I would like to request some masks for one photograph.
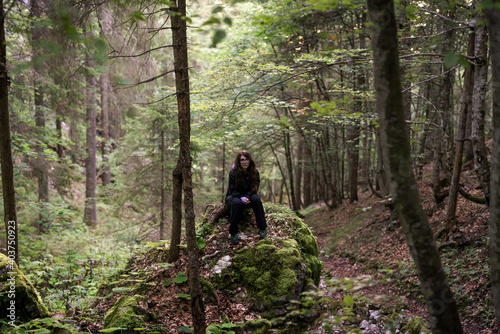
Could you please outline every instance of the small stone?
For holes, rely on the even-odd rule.
[[[370,327],[370,325],[368,321],[367,320],[363,320],[363,322],[362,320],[359,326],[362,329],[366,329]]]
[[[213,268],[212,271],[217,274],[221,274],[224,269],[228,268],[232,264],[230,260],[230,256],[229,255],[225,255],[227,256],[222,257]]]

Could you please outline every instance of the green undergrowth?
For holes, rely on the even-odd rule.
[[[119,223],[100,226],[91,230],[81,222],[76,221],[65,227],[52,226],[47,233],[37,234],[35,228],[31,226],[21,226],[20,231],[20,268],[39,292],[50,313],[62,312],[71,314],[75,309],[84,310],[89,306],[96,294],[100,284],[125,266],[131,251],[136,247],[135,243],[123,239],[123,235],[116,233],[121,227]]]

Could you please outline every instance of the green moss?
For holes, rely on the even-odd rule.
[[[47,317],[49,313],[36,289],[26,277],[19,269],[14,262],[12,268],[8,257],[0,253],[0,318],[10,320],[9,316],[15,316],[15,320],[25,322],[37,318]],[[9,283],[11,278],[14,284]],[[15,310],[7,310],[9,307]],[[15,304],[10,303],[15,300]]]
[[[108,312],[105,317],[104,322],[104,328],[107,329],[116,328],[116,332],[125,333],[133,333],[133,327],[140,327],[144,325],[144,321],[150,319],[150,315],[140,304],[140,302],[145,302],[146,298],[139,295],[135,295],[133,296],[122,296]]]
[[[270,328],[272,327],[272,323],[269,320],[265,319],[254,319],[256,320],[251,320],[246,322],[244,326],[244,330],[250,332],[254,334],[263,334],[267,333]]]
[[[257,243],[255,249],[245,247],[236,253],[233,262],[236,271],[241,273],[241,281],[246,288],[251,292],[256,304],[265,309],[271,307],[277,302],[289,299],[295,293],[303,287],[297,287],[298,282],[297,275],[301,268],[302,258],[300,253],[296,248],[296,242],[283,242],[284,248],[279,248],[271,243],[273,242],[267,238]]]
[[[425,320],[423,318],[419,317],[414,317],[416,318],[413,318],[406,324],[401,329],[403,333],[414,334],[419,334],[427,329],[427,325]]]

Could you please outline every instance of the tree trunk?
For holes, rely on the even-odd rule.
[[[379,117],[380,130],[385,165],[389,174],[391,191],[394,201],[396,210],[400,218],[417,271],[421,285],[421,289],[427,303],[430,317],[430,326],[433,334],[461,334],[462,330],[456,305],[439,257],[437,249],[427,217],[422,207],[417,185],[412,170],[409,136],[407,132],[401,90],[396,20],[394,13],[394,4],[392,0],[367,0],[368,10],[370,18],[374,25],[373,43],[374,73],[374,84],[376,92],[376,104]]]
[[[450,186],[447,209],[445,220],[445,229],[447,237],[456,230],[456,209],[462,162],[466,127],[468,110],[470,106],[470,102],[473,83],[472,76],[472,68],[470,65],[465,71],[463,91],[462,96],[460,116],[457,128],[457,134],[455,156],[453,172],[450,182]],[[470,34],[469,37],[468,56],[473,56],[474,52],[474,34]]]
[[[294,198],[295,202],[295,206],[297,210],[301,210],[302,200],[301,202],[302,196],[302,185],[303,163],[303,152],[304,146],[303,139],[300,135],[299,137],[297,146],[296,161],[295,178],[295,182],[294,186],[295,192]]]
[[[313,168],[311,151],[309,147],[311,145],[305,145],[304,150],[304,162],[303,169],[304,167],[303,176],[303,204],[305,208],[313,204],[312,195],[312,173],[311,169]]]
[[[0,157],[3,198],[4,216],[6,239],[6,248],[9,259],[15,261],[19,267],[19,256],[18,227],[14,182],[14,172],[12,154],[12,142],[10,128],[10,121],[8,97],[8,80],[5,38],[5,17],[3,5],[3,0],[0,0],[0,96]]]
[[[443,151],[446,147],[444,139],[446,132],[447,120],[451,107],[450,99],[452,88],[452,75],[453,71],[445,71],[438,99],[439,107],[440,111],[435,113],[441,127],[434,130],[433,137],[433,168],[432,177],[433,193],[435,201],[438,205],[442,201],[440,180],[441,176],[441,171]],[[449,29],[445,34],[442,52],[448,52],[452,47],[454,35],[453,30]],[[454,17],[454,10],[450,15],[450,17]]]
[[[173,15],[171,15],[172,25],[172,33],[174,57],[174,64],[178,113],[180,148],[179,160],[182,174],[182,184],[184,196],[185,214],[185,223],[189,262],[189,286],[191,298],[191,308],[193,320],[194,334],[205,334],[206,326],[205,313],[199,271],[199,252],[196,239],[194,205],[192,183],[192,167],[190,147],[190,100],[187,45],[186,4],[186,0],[177,0],[177,7],[171,8]]]
[[[48,230],[50,224],[47,205],[49,200],[48,164],[44,153],[45,133],[45,124],[44,97],[44,91],[41,82],[42,73],[41,75],[42,65],[34,65],[34,93],[35,115],[35,123],[38,129],[38,138],[39,142],[36,148],[37,153],[37,157],[34,163],[34,174],[38,180],[38,196],[39,212],[38,231],[40,232]],[[42,55],[43,51],[41,47],[42,35],[42,29],[36,25],[41,18],[41,9],[38,0],[31,0],[31,10],[32,28],[31,26],[33,58],[37,59]]]
[[[349,140],[347,144],[348,150],[349,172],[348,186],[349,194],[349,202],[352,203],[358,200],[358,179],[359,157],[359,140],[360,128],[358,124],[355,124],[350,131]]]
[[[164,167],[165,161],[165,137],[164,139],[165,134],[162,129],[161,134],[160,154],[161,156],[161,177],[160,175],[161,180],[160,185],[161,189],[160,190],[160,226],[159,239],[164,241],[165,214],[166,202],[165,190],[166,186],[165,181],[165,165]]]
[[[108,165],[108,156],[110,152],[110,142],[109,119],[109,97],[110,87],[109,89],[110,76],[109,72],[101,73],[100,79],[101,87],[101,112],[102,134],[103,138],[102,147],[102,154],[103,170],[101,174],[102,186],[105,187],[110,184],[111,178],[110,169]],[[103,4],[99,8],[101,19],[101,24],[102,28],[101,33],[102,37],[106,38],[106,35],[110,33],[111,29],[111,19],[108,11]]]
[[[177,261],[179,257],[179,246],[181,238],[182,222],[182,174],[179,160],[176,167],[172,173],[172,217],[171,238],[168,262],[172,263]]]
[[[382,196],[387,196],[389,193],[389,183],[388,178],[383,161],[385,153],[382,146],[380,128],[376,128],[376,137],[377,159],[377,167],[376,178],[377,188]]]
[[[96,196],[96,115],[95,111],[96,101],[96,95],[95,91],[96,87],[96,78],[91,72],[94,66],[94,62],[88,54],[88,66],[89,70],[87,74],[87,86],[86,90],[87,98],[86,106],[87,122],[87,129],[86,140],[87,148],[86,171],[86,190],[85,195],[84,222],[89,226],[93,226],[97,225]]]
[[[492,114],[493,132],[492,155],[491,188],[497,191],[491,192],[490,205],[489,240],[489,250],[491,270],[491,277],[493,298],[497,323],[500,323],[500,193],[497,189],[500,189],[500,33],[500,0],[492,0],[493,6],[485,11],[489,22],[489,39],[490,53],[492,72],[493,101]]]
[[[489,204],[490,194],[490,164],[488,160],[488,154],[485,142],[485,127],[486,97],[488,68],[487,45],[487,27],[484,25],[478,25],[476,29],[475,52],[474,81],[472,96],[472,123],[471,140],[473,148],[474,158],[474,168],[480,182],[485,198],[487,204]],[[478,20],[485,19],[481,15]]]

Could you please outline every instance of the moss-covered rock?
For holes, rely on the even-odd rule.
[[[308,226],[292,211],[282,206],[267,204],[265,208],[268,225],[268,238],[259,241],[255,241],[256,231],[256,224],[251,221],[243,220],[240,226],[242,241],[237,247],[228,252],[217,249],[214,254],[205,254],[203,260],[212,270],[213,276],[211,280],[217,289],[224,291],[237,302],[248,304],[256,311],[263,312],[266,317],[272,317],[286,313],[288,307],[292,301],[299,300],[302,292],[314,289],[319,282],[323,264],[318,258],[318,247],[314,236]],[[217,224],[222,224],[214,220],[207,220],[200,230],[209,239],[214,239],[213,233],[222,228],[212,228]],[[228,227],[222,227],[223,231]]]
[[[33,319],[47,317],[48,311],[35,288],[26,277],[19,269],[16,264],[3,254],[0,254],[0,318],[13,323],[27,322]]]
[[[139,295],[132,296],[122,296],[107,313],[104,320],[104,329],[116,329],[116,333],[132,333],[134,332],[133,328],[137,328],[143,326],[145,321],[150,319],[151,317],[149,313],[141,304],[146,302],[146,298]]]

